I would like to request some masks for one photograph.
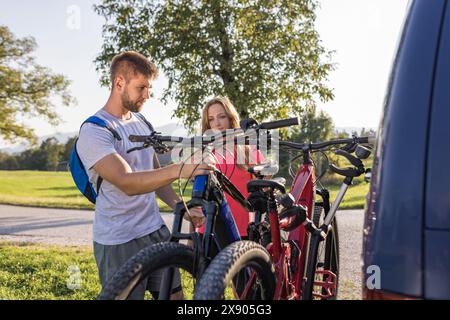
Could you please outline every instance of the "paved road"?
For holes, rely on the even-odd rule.
[[[40,208],[24,207],[18,206],[0,205],[0,240],[16,241],[23,242],[44,243],[58,245],[83,245],[92,246],[92,226],[94,215],[94,211]],[[173,215],[169,213],[163,213],[163,218],[167,225],[172,226]]]
[[[92,231],[93,211],[79,210],[70,210],[39,208],[33,208],[14,206],[0,205],[0,240],[41,243],[60,245],[92,245]],[[360,259],[362,244],[363,210],[345,210],[337,213],[339,227],[340,249],[341,262],[340,260],[341,284],[345,284],[349,291],[358,291],[361,278],[360,273]],[[172,214],[164,212],[163,217],[167,225],[172,226]],[[353,299],[359,296],[352,296]]]

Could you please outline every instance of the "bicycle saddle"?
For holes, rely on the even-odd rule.
[[[282,177],[278,177],[270,180],[256,179],[258,180],[252,180],[247,183],[247,188],[248,192],[254,192],[259,190],[263,188],[270,188],[274,190],[278,190],[283,193],[285,193],[286,192],[285,187],[286,180]]]
[[[277,173],[279,169],[279,168],[278,164],[274,163],[263,163],[259,165],[258,165],[248,168],[248,172],[253,174],[257,177],[262,177],[268,175],[273,175]]]

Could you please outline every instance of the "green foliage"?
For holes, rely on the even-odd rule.
[[[230,1],[190,0],[185,1],[163,0],[156,1],[142,0],[126,0],[118,2],[113,0],[103,0],[101,4],[94,7],[96,12],[105,18],[106,22],[103,27],[104,42],[102,51],[95,60],[98,70],[102,72],[102,83],[107,86],[109,65],[113,56],[124,50],[135,50],[149,57],[161,67],[170,82],[162,98],[165,103],[172,99],[178,104],[174,115],[180,118],[192,130],[200,117],[199,110],[208,98],[219,94],[228,96],[237,108],[241,118],[253,117],[259,121],[283,118],[293,114],[300,114],[304,109],[315,106],[317,100],[327,101],[333,97],[332,91],[324,83],[328,74],[334,67],[330,62],[331,53],[322,46],[314,25],[317,0],[276,1],[272,0],[234,0]]]
[[[77,139],[77,135],[73,137],[69,138],[65,144],[64,145],[61,156],[62,156],[62,161],[69,161],[71,153]]]
[[[70,138],[65,144],[60,144],[55,138],[51,137],[43,141],[39,147],[33,147],[17,155],[9,155],[5,153],[0,153],[0,170],[39,170],[46,171],[67,170],[65,165],[69,159],[71,151],[77,137]]]
[[[37,64],[32,54],[36,47],[35,40],[31,37],[19,39],[14,36],[7,27],[0,25],[0,136],[9,141],[13,141],[17,138],[24,138],[34,142],[36,141],[33,129],[26,126],[18,120],[19,116],[35,117],[38,116],[46,119],[50,124],[58,124],[58,116],[55,111],[55,107],[50,99],[54,95],[60,96],[62,100],[62,104],[67,106],[73,104],[74,100],[70,95],[68,91],[69,81],[62,75],[58,74],[54,74],[48,69]]]
[[[333,137],[333,128],[334,126],[331,117],[322,111],[317,112],[315,107],[313,106],[306,109],[300,120],[301,122],[300,126],[292,129],[288,140],[299,143],[314,142],[319,142],[329,140]],[[282,148],[279,157],[280,169],[278,175],[284,177],[286,177],[289,183],[293,180],[289,175],[289,166],[292,165],[292,169],[296,172],[302,162],[302,158],[301,157],[294,161],[295,157],[300,154],[299,152],[295,153],[288,153]],[[316,154],[312,156],[316,164],[317,174],[324,172],[327,164],[324,160],[322,154]]]

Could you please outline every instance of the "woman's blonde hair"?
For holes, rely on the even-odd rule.
[[[212,99],[208,101],[205,105],[202,110],[202,134],[204,134],[208,129],[212,129],[209,123],[208,112],[209,109],[212,105],[217,104],[221,105],[224,108],[225,112],[229,119],[231,128],[240,128],[240,118],[238,113],[236,109],[232,103],[227,97],[221,96],[217,96]]]
[[[238,113],[236,109],[232,103],[227,97],[221,96],[216,96],[210,100],[206,103],[202,110],[202,118],[201,123],[202,135],[208,130],[212,128],[209,123],[208,111],[211,106],[215,104],[218,104],[222,106],[230,122],[230,129],[240,128],[240,118]],[[237,153],[239,148],[245,150],[245,163],[241,164],[237,163],[236,166],[244,170],[247,170],[249,166],[249,155],[250,151],[249,146],[235,146],[235,153]]]

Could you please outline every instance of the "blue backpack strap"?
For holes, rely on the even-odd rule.
[[[117,131],[112,128],[102,119],[96,116],[92,116],[88,118],[88,119],[84,121],[82,125],[85,123],[92,123],[100,126],[105,128],[111,132],[116,139],[120,141],[122,140],[120,136],[117,132]]]
[[[154,132],[155,131],[154,128],[150,122],[140,113],[135,113],[135,115],[143,121],[149,128],[151,132]]]
[[[70,158],[70,166],[72,175],[74,179],[75,183],[80,191],[85,195],[88,200],[95,204],[97,195],[98,195],[103,179],[99,174],[96,185],[97,184],[96,193],[92,186],[87,175],[87,173],[80,159],[76,150],[76,141]],[[100,118],[96,116],[91,116],[83,122],[80,128],[86,123],[92,123],[105,128],[113,134],[114,138],[118,140],[122,140],[120,136],[117,131],[110,127],[107,122]],[[81,173],[84,172],[84,174]]]

